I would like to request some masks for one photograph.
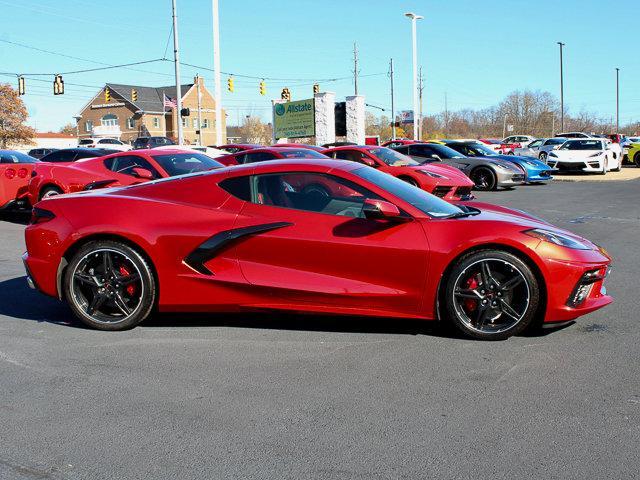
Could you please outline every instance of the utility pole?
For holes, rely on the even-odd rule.
[[[201,101],[200,78],[198,74],[196,74],[195,80],[197,88],[197,105],[198,127],[198,144],[203,147],[202,136],[202,126],[201,105]]]
[[[412,20],[412,50],[413,62],[412,60],[413,68],[412,82],[413,102],[413,134],[414,140],[418,140],[418,125],[417,112],[418,108],[417,87],[417,20],[422,19],[423,17],[414,13],[410,12],[404,15]]]
[[[355,91],[354,95],[358,95],[358,54],[357,45],[355,41],[354,43],[354,49],[353,53],[354,57],[353,56],[354,62],[354,68],[353,72],[354,76],[354,91]]]
[[[390,62],[390,75],[391,97],[391,111],[392,133],[392,140],[396,139],[395,115],[394,92],[394,75],[393,64],[393,60],[391,57]]]
[[[444,103],[445,109],[444,114],[445,114],[444,118],[445,124],[445,137],[447,136],[448,126],[448,95],[446,91],[444,94]]]
[[[183,129],[181,112],[182,108],[182,96],[180,80],[179,42],[178,39],[178,26],[176,6],[176,0],[172,0],[173,33],[174,47],[174,61],[175,71],[176,93],[176,100],[178,140],[178,145],[182,145],[184,141]]]
[[[507,114],[504,115],[503,126],[503,135],[502,137],[503,139],[506,138],[506,130]]]
[[[556,42],[559,46],[560,50],[560,91],[561,113],[561,131],[564,132],[564,91],[563,68],[563,48],[565,44],[561,42]]]
[[[555,114],[554,112],[550,112],[552,113],[552,125],[551,136],[552,138],[555,134]]]
[[[422,140],[423,116],[423,86],[424,88],[423,82],[422,67],[420,67],[419,74],[419,117],[418,140]]]
[[[218,8],[218,0],[212,0],[213,34],[214,77],[214,83],[215,90],[214,94],[215,98],[215,121],[216,145],[222,145],[222,112],[221,89],[220,55],[219,15]]]
[[[616,67],[616,121],[616,131],[615,129],[616,134],[619,133],[619,73],[620,69]]]

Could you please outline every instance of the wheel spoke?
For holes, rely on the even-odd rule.
[[[113,262],[111,257],[111,253],[107,251],[103,251],[103,266],[104,274],[107,276],[113,273],[114,273]]]
[[[506,291],[512,290],[514,288],[524,281],[522,277],[522,276],[516,274],[515,276],[506,282],[501,285],[501,290]]]
[[[481,263],[481,275],[484,286],[487,287],[492,283],[497,284],[497,283],[493,277],[487,261],[485,261]]]
[[[91,300],[87,308],[87,312],[90,316],[91,315],[99,308],[103,305],[107,298],[106,295],[105,295],[101,293],[97,293]]]
[[[118,282],[123,286],[127,286],[138,281],[141,277],[136,273],[132,273],[130,274],[118,277]]]
[[[74,275],[74,279],[75,279],[82,283],[95,287],[97,287],[101,286],[100,284],[95,277],[82,272],[76,272]]]
[[[457,296],[463,298],[473,299],[477,300],[481,298],[479,293],[475,290],[471,289],[458,289],[453,293]]]
[[[480,305],[477,310],[476,313],[475,324],[476,328],[480,328],[480,329],[485,325],[489,308],[488,309],[488,305]]]
[[[504,299],[500,299],[501,310],[515,320],[520,320],[520,316]]]
[[[113,298],[112,296],[113,301],[115,304],[121,311],[125,316],[128,316],[131,312],[131,308],[128,306],[123,298],[120,293],[120,292],[115,291]]]

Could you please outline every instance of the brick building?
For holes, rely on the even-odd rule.
[[[158,87],[150,87],[107,83],[85,106],[75,118],[78,123],[78,134],[80,139],[88,137],[108,137],[130,142],[141,136],[165,136],[177,140],[177,125],[178,113],[175,108],[164,107],[163,96],[176,100],[176,86]],[[216,136],[215,113],[215,100],[204,84],[201,76],[193,80],[200,83],[185,84],[181,86],[182,106],[190,109],[190,116],[182,118],[185,143],[198,143],[198,88],[200,91],[200,100],[202,143],[206,145],[214,145]],[[224,109],[222,115],[222,133],[223,143],[226,143],[226,125]],[[108,102],[105,94],[108,87],[110,96]],[[134,102],[134,91],[138,98]]]

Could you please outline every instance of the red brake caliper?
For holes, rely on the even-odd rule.
[[[135,292],[135,286],[134,284],[130,284],[126,287],[126,291],[129,296],[133,296]],[[126,276],[130,275],[130,273],[123,264],[119,267],[119,271],[122,276]]]
[[[465,308],[469,313],[475,311],[478,305],[478,301],[474,299],[469,298],[465,298],[463,304]],[[475,274],[467,279],[465,284],[466,288],[471,289],[476,289],[479,284],[477,280]]]

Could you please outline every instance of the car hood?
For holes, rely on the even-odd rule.
[[[495,164],[500,166],[505,169],[519,173],[522,173],[522,171],[516,167],[511,159],[511,158],[515,156],[506,156],[498,155],[494,156],[484,156],[468,157],[473,158],[490,161]],[[500,158],[505,156],[507,159]]]

